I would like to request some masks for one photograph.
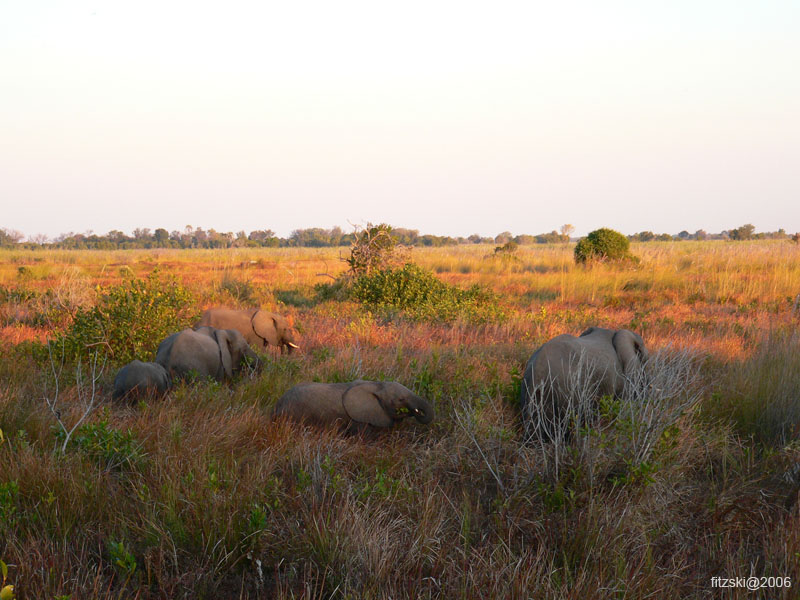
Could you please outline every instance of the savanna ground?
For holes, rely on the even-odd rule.
[[[0,430],[0,555],[21,598],[577,598],[796,597],[800,579],[800,441],[800,340],[795,299],[800,293],[800,247],[787,242],[686,242],[633,244],[641,262],[575,267],[570,245],[522,247],[511,257],[495,257],[491,245],[412,250],[412,260],[461,288],[477,282],[495,291],[507,317],[494,323],[415,321],[399,312],[370,311],[351,301],[322,297],[313,285],[329,282],[346,268],[336,249],[97,251],[0,251]],[[43,399],[54,395],[53,367],[36,346],[67,328],[79,307],[91,307],[103,290],[158,268],[190,289],[193,315],[210,305],[258,305],[292,316],[302,338],[302,354],[266,356],[264,369],[227,385],[208,382],[177,386],[167,399],[123,406],[109,401],[116,363],[107,364],[82,438],[62,452],[57,422]],[[518,404],[520,374],[537,345],[562,332],[577,334],[590,325],[630,328],[642,334],[650,349],[687,348],[697,355],[700,401],[666,429],[644,469],[626,471],[599,458],[590,475],[578,459],[554,478],[546,472],[539,449],[524,442]],[[438,416],[430,427],[406,423],[379,435],[358,438],[270,421],[270,410],[282,392],[301,380],[345,381],[357,378],[397,380],[434,402]],[[754,591],[712,589],[711,577],[789,576],[795,588]],[[74,365],[66,364],[61,376],[60,417],[69,426],[76,422],[89,385],[75,386]]]

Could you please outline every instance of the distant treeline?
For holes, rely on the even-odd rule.
[[[206,248],[311,247],[335,247],[352,245],[355,233],[345,233],[340,227],[299,229],[286,238],[277,237],[273,231],[268,229],[234,233],[188,226],[183,230],[170,232],[163,228],[136,228],[130,236],[115,229],[102,236],[91,232],[62,234],[51,240],[41,234],[25,239],[24,233],[4,228],[0,229],[0,246],[17,248],[84,249],[97,249]],[[554,230],[549,233],[514,235],[506,231],[492,237],[486,237],[475,234],[465,237],[440,236],[428,234],[420,235],[418,230],[392,227],[392,234],[400,244],[411,246],[424,246],[435,247],[485,243],[503,244],[514,242],[519,245],[526,245],[569,242],[572,225],[563,225],[559,231]],[[710,240],[783,239],[791,237],[781,228],[776,232],[756,233],[753,225],[747,224],[735,229],[714,234],[699,229],[694,233],[683,231],[675,235],[644,231],[628,236],[630,240],[643,242],[654,241]]]

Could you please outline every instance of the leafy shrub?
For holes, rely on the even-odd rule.
[[[35,299],[38,295],[36,291],[23,288],[10,288],[0,285],[0,303],[26,303]]]
[[[92,459],[109,470],[113,468],[123,466],[134,466],[142,461],[144,457],[140,443],[133,432],[129,430],[122,432],[110,426],[106,418],[96,423],[86,424],[79,427],[69,442],[69,447],[76,447]],[[66,434],[60,429],[55,436],[60,442]]]
[[[495,255],[512,254],[518,250],[518,243],[512,240],[507,242],[500,246],[495,247],[494,251]]]
[[[620,260],[633,258],[629,251],[630,241],[622,234],[609,228],[602,228],[591,232],[584,238],[580,239],[576,245],[574,252],[575,263],[581,263],[596,260]]]
[[[135,359],[146,361],[151,360],[158,345],[165,337],[187,326],[199,316],[191,293],[173,278],[163,277],[155,270],[144,279],[130,278],[102,294],[95,306],[87,309],[79,308],[69,329],[56,340],[55,348],[64,354],[67,359],[88,361],[95,352],[99,352],[100,358],[106,357],[121,365]]]
[[[356,279],[351,292],[353,298],[363,303],[377,308],[401,310],[410,317],[423,320],[436,321],[450,321],[460,318],[475,322],[485,322],[501,320],[506,316],[498,304],[496,294],[476,284],[465,290],[438,280],[433,274],[412,263],[396,269],[382,269]]]

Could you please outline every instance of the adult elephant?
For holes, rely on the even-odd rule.
[[[171,386],[171,378],[169,372],[160,364],[152,362],[143,362],[135,360],[121,368],[114,380],[112,399],[119,400],[124,398],[131,399],[142,396],[152,396],[165,394]]]
[[[292,420],[325,425],[336,424],[349,431],[355,431],[373,428],[387,428],[408,417],[413,417],[422,424],[428,424],[434,419],[434,410],[430,403],[399,383],[358,380],[347,383],[305,383],[294,386],[279,399],[274,410],[275,417],[283,416]]]
[[[211,327],[200,327],[196,329],[185,329],[166,338],[158,347],[155,362],[161,365],[172,375],[182,378],[189,376],[211,377],[219,381],[231,377],[248,363],[258,367],[259,359],[240,332],[232,329],[218,329]]]
[[[626,381],[647,361],[648,353],[642,338],[638,334],[626,329],[616,330],[597,327],[591,327],[576,337],[569,334],[562,334],[548,341],[535,351],[527,362],[522,381],[520,403],[528,427],[533,419],[543,435],[552,438],[566,421],[564,417],[570,403],[576,403],[574,395],[583,396],[578,402],[587,400],[594,401],[605,395],[620,396],[623,392]],[[573,405],[572,410],[582,409]]]
[[[208,326],[223,329],[234,329],[240,332],[250,345],[260,349],[272,345],[280,348],[282,352],[289,353],[298,348],[296,332],[289,321],[283,316],[256,308],[239,310],[226,308],[213,308],[205,311],[200,320],[195,327]]]

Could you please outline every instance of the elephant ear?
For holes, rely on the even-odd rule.
[[[649,357],[642,338],[637,334],[629,330],[619,330],[614,335],[612,339],[612,343],[622,364],[624,374],[629,375],[642,365]]]
[[[380,389],[379,384],[372,382],[365,382],[353,385],[345,392],[342,398],[342,405],[347,415],[355,422],[366,423],[378,427],[391,427],[394,422],[383,406],[378,396]]]
[[[252,328],[256,335],[264,340],[264,345],[279,346],[278,331],[278,323],[274,316],[264,311],[258,310],[251,319]]]
[[[233,374],[233,364],[231,352],[231,338],[225,330],[217,330],[216,335],[215,335],[219,351],[220,368],[223,370],[226,377],[231,378]]]

